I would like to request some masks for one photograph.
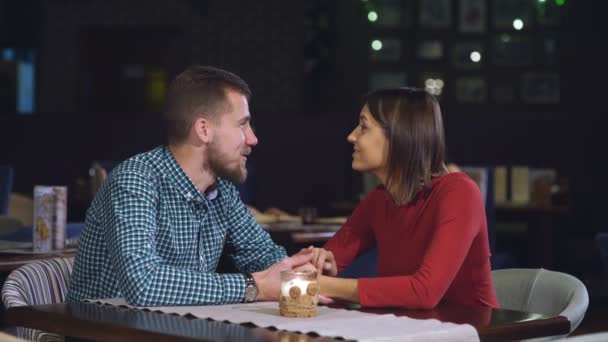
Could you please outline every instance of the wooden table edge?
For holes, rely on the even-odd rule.
[[[63,252],[43,254],[16,254],[8,256],[7,254],[0,255],[0,259],[3,255],[3,258],[9,260],[0,261],[0,272],[4,272],[9,273],[18,268],[27,264],[38,261],[42,260],[46,260],[56,258],[66,258],[75,257],[77,251],[71,251],[69,252]]]
[[[199,339],[167,333],[160,331],[152,331],[130,327],[120,326],[100,321],[71,318],[66,318],[56,313],[40,310],[36,310],[29,306],[9,308],[4,314],[4,320],[5,324],[41,330],[66,336],[74,334],[61,327],[75,320],[96,327],[90,331],[80,330],[76,337],[94,340],[135,341],[202,341]],[[500,341],[526,339],[538,337],[543,337],[567,334],[570,332],[570,322],[565,316],[557,316],[526,322],[519,322],[494,326],[474,326],[479,336],[481,341]],[[30,323],[32,316],[41,317],[35,324]],[[151,314],[161,314],[157,311],[143,310]],[[125,307],[111,307],[122,310],[132,310]],[[135,336],[131,333],[134,329],[139,333]],[[184,316],[176,316],[185,319],[192,319]],[[510,330],[508,334],[504,334],[506,329]],[[100,305],[102,304],[86,303],[92,305]],[[259,330],[266,328],[254,327]]]
[[[509,328],[510,332],[507,340],[511,340],[528,339],[540,337],[544,337],[567,334],[570,332],[570,321],[565,316],[557,316],[543,319],[526,322],[518,322],[515,324],[503,324],[495,326],[483,326],[481,327],[475,326],[480,336],[481,341],[503,341],[505,335],[504,330]],[[483,330],[483,334],[479,333]]]
[[[4,320],[5,324],[40,330],[65,336],[71,336],[98,341],[168,341],[200,342],[202,340],[182,336],[144,330],[131,327],[119,326],[101,321],[79,319],[73,317],[69,319],[51,312],[36,310],[29,306],[8,308],[4,315]],[[84,323],[95,326],[96,329],[82,329],[77,336],[61,327],[67,323],[73,323],[73,321]],[[36,321],[35,327],[29,322],[31,315],[40,316],[48,316],[53,319],[43,319]],[[139,331],[137,335],[132,334],[133,330]],[[122,308],[118,307],[118,309],[129,310],[128,308]]]

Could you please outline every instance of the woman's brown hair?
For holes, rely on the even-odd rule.
[[[441,112],[439,104],[435,97],[424,90],[416,88],[403,87],[399,88],[377,90],[365,95],[364,101],[373,117],[383,129],[389,144],[385,186],[398,204],[404,204],[411,201],[415,197],[422,187],[429,187],[432,177],[447,172],[444,164],[446,151],[444,131]]]

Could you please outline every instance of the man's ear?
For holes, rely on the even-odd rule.
[[[211,142],[213,138],[213,133],[214,133],[212,121],[204,117],[199,117],[193,121],[193,129],[195,134],[199,139],[202,142],[206,144]]]

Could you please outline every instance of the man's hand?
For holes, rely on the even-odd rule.
[[[280,271],[293,270],[293,269],[304,265],[310,262],[313,257],[313,251],[311,248],[307,248],[290,257],[285,258],[263,271],[250,274],[254,279],[258,288],[258,301],[278,301],[280,296],[281,288]]]
[[[337,267],[335,259],[333,253],[322,248],[314,248],[313,246],[309,246],[309,247],[300,251],[300,253],[308,250],[312,250],[313,256],[311,261],[312,265],[316,267],[318,271],[322,274],[330,276],[337,276]]]

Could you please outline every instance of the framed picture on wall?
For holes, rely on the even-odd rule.
[[[487,4],[486,0],[461,0],[459,3],[459,19],[458,28],[460,32],[467,33],[481,33],[486,31],[487,15]]]
[[[482,103],[486,101],[487,91],[487,87],[485,79],[481,77],[459,77],[456,81],[456,98],[459,103]]]
[[[523,22],[523,28],[529,27],[532,23],[532,14],[533,10],[532,5],[532,1],[528,0],[493,0],[493,27],[501,29],[512,29],[514,24],[514,20],[519,19]]]
[[[485,52],[481,43],[473,42],[468,42],[464,43],[457,43],[453,45],[452,52],[452,63],[456,68],[463,69],[474,69],[479,68],[482,66],[485,59]]]
[[[411,26],[411,9],[411,1],[405,0],[375,0],[373,8],[377,14],[377,19],[375,23],[377,26],[389,28],[394,28],[407,27]]]
[[[554,72],[531,72],[529,73],[525,73],[522,77],[521,97],[523,102],[534,104],[552,104],[559,103],[560,97],[560,88],[559,75]]]
[[[442,59],[444,54],[444,46],[441,40],[424,40],[417,45],[416,52],[416,57],[421,60],[430,61],[434,61]]]
[[[532,64],[534,48],[531,37],[512,34],[500,34],[495,37],[493,41],[492,58],[493,63],[500,66],[524,66]]]
[[[372,61],[385,62],[398,62],[401,58],[403,54],[403,47],[402,40],[398,38],[387,37],[385,38],[380,38],[372,40],[370,47],[370,57]]]
[[[369,91],[373,90],[387,88],[402,87],[406,85],[406,73],[401,71],[372,71],[369,75]]]
[[[419,15],[420,25],[422,28],[433,29],[445,29],[450,28],[452,14],[451,7],[452,3],[451,0],[425,0],[419,2]]]

